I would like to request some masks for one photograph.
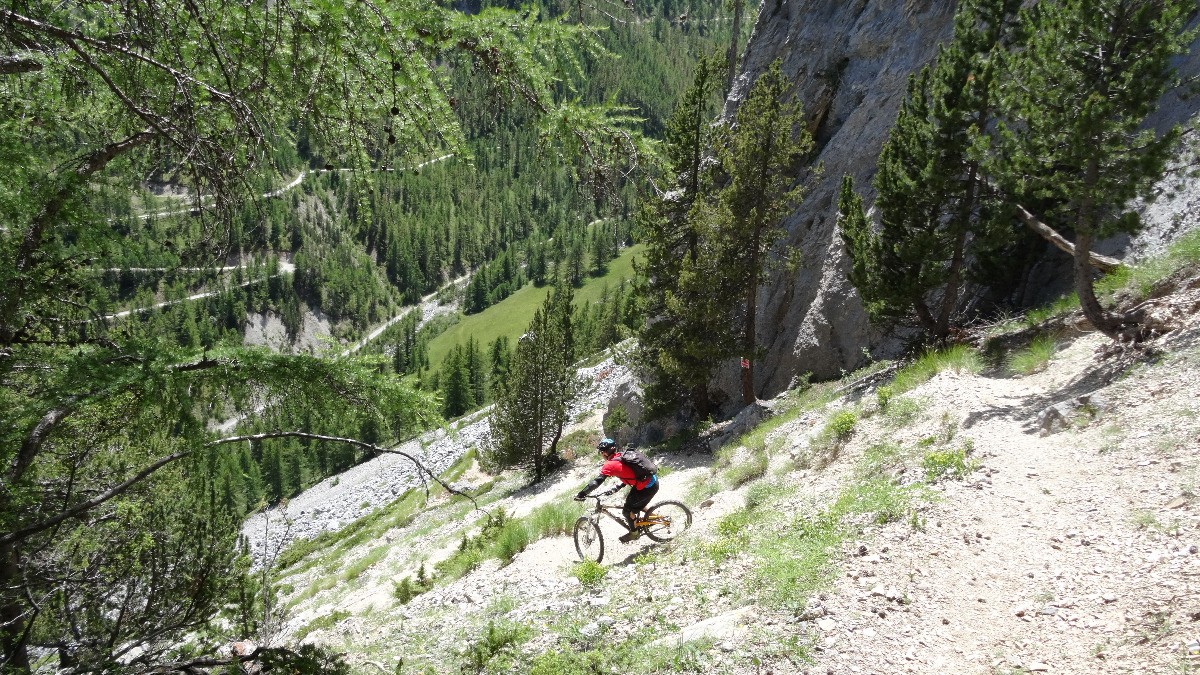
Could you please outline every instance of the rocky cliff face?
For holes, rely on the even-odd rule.
[[[909,74],[930,60],[951,32],[955,4],[933,0],[764,0],[725,111],[730,116],[759,74],[780,58],[784,74],[795,83],[795,95],[803,102],[816,143],[813,166],[822,169],[808,181],[809,191],[800,207],[786,219],[787,243],[802,252],[803,264],[792,273],[780,271],[761,291],[759,336],[769,354],[757,370],[756,387],[760,396],[769,396],[787,387],[795,376],[811,371],[817,379],[831,378],[865,363],[864,349],[886,348],[883,337],[872,331],[858,297],[846,276],[849,262],[835,227],[837,193],[842,174],[850,173],[859,185],[868,186],[875,172],[875,160],[897,114]]]
[[[807,195],[800,207],[785,220],[786,243],[801,251],[803,263],[795,272],[777,271],[760,292],[759,337],[768,354],[756,370],[756,388],[760,397],[773,396],[806,371],[823,380],[865,364],[867,351],[885,355],[898,349],[898,342],[871,329],[857,294],[846,277],[850,262],[836,229],[837,195],[842,175],[851,174],[859,187],[869,193],[877,158],[902,102],[909,74],[934,58],[938,44],[951,36],[956,3],[926,0],[764,0],[723,114],[731,116],[756,78],[777,58],[803,104],[816,142]],[[1163,182],[1159,203],[1145,208],[1148,234],[1139,240],[1113,241],[1103,248],[1114,254],[1154,250],[1155,243],[1196,226],[1200,191],[1176,175]],[[1151,123],[1159,128],[1192,119],[1200,105],[1200,100],[1172,94]],[[1057,268],[1070,262],[1060,253],[1049,253],[1042,274],[1046,279],[1067,278]],[[736,366],[732,363],[719,379],[723,391],[738,392]],[[1199,48],[1180,62],[1182,75],[1200,73]],[[869,205],[874,195],[864,194]]]

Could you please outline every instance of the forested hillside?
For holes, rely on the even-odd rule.
[[[77,673],[165,667],[220,668],[228,659],[210,650],[224,632],[253,634],[257,594],[237,559],[236,522],[249,510],[279,500],[439,421],[443,406],[422,375],[387,341],[376,356],[357,357],[343,348],[456,278],[471,276],[473,286],[460,299],[464,312],[478,312],[529,283],[580,283],[630,244],[635,172],[651,168],[654,142],[697,57],[722,45],[723,10],[715,3],[574,4],[523,10],[514,4],[354,3],[301,0],[256,5],[171,0],[160,2],[23,3],[0,11],[0,397],[8,414],[0,456],[0,669],[17,671],[60,667]],[[311,669],[334,663],[315,651],[279,649],[259,653],[256,660]],[[248,326],[283,325],[285,353],[245,347]]]

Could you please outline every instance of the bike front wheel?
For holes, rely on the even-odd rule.
[[[586,561],[601,562],[604,552],[604,546],[603,537],[598,523],[589,517],[583,516],[576,521],[574,529],[574,540],[576,549],[580,559]]]
[[[675,501],[664,501],[647,508],[645,519],[652,522],[644,529],[648,537],[657,542],[666,542],[672,540],[690,527],[692,520],[692,515],[689,509],[682,503]]]

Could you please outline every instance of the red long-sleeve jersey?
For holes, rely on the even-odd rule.
[[[612,476],[617,478],[627,485],[630,485],[639,490],[646,488],[653,479],[653,477],[640,481],[636,477],[632,469],[623,463],[617,456],[604,462],[600,470],[601,476]]]

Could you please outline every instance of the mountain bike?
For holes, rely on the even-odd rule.
[[[574,526],[574,540],[576,549],[581,560],[589,560],[600,563],[604,554],[604,541],[600,526],[600,518],[602,514],[618,523],[625,529],[629,529],[621,512],[622,506],[615,504],[605,504],[600,501],[604,495],[588,497],[596,501],[595,508],[592,514],[579,517]],[[691,526],[692,514],[686,506],[676,501],[662,501],[648,507],[639,518],[635,519],[635,528],[640,528],[652,540],[658,542],[669,542]]]

